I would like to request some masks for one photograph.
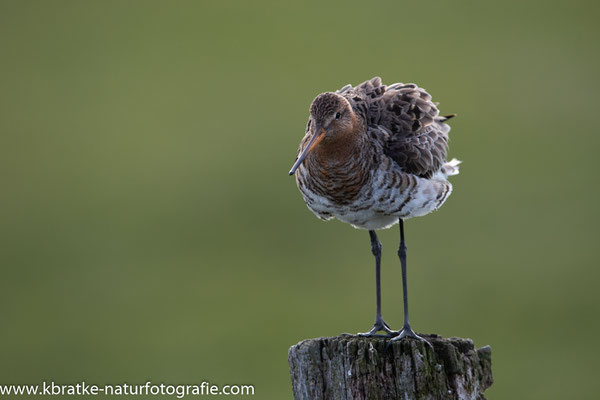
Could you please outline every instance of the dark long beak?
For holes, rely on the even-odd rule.
[[[325,131],[320,125],[316,125],[313,136],[312,137],[294,164],[289,172],[289,175],[293,175],[298,167],[299,167],[306,157],[313,149],[325,136]]]

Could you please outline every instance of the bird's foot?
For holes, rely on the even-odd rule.
[[[384,337],[388,338],[397,336],[400,333],[397,331],[393,331],[386,322],[382,319],[376,319],[375,323],[372,329],[368,332],[361,333],[357,333],[358,336],[367,337]],[[385,332],[385,334],[380,334],[376,332]]]
[[[389,341],[386,347],[387,349],[393,343],[391,342],[399,341],[403,339],[408,337],[409,338],[415,339],[423,342],[427,345],[432,349],[433,349],[433,347],[430,342],[415,333],[410,326],[411,325],[405,325],[401,331],[394,337]]]

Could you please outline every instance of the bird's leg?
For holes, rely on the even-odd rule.
[[[357,334],[360,336],[383,336],[387,337],[394,336],[398,333],[391,330],[388,324],[383,319],[381,313],[381,275],[380,271],[381,267],[381,251],[382,247],[374,230],[369,231],[371,242],[371,248],[372,252],[375,257],[376,271],[376,316],[373,328],[369,332]],[[383,330],[387,335],[380,335],[376,333]]]
[[[399,221],[401,239],[398,254],[400,259],[402,270],[403,297],[404,309],[404,324],[402,329],[398,336],[394,337],[391,341],[395,341],[407,337],[409,337],[423,341],[431,347],[431,344],[426,340],[416,334],[412,329],[409,322],[409,318],[407,294],[407,263],[406,259],[407,249],[405,242],[403,221],[401,218]]]

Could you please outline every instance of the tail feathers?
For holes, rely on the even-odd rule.
[[[445,175],[447,176],[451,176],[459,174],[459,168],[458,166],[463,162],[454,158],[452,159],[452,160],[446,163],[442,166],[442,170]]]
[[[439,116],[438,119],[441,122],[449,121],[448,120],[456,116],[458,114],[447,114],[449,115]]]

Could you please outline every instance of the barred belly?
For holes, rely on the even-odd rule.
[[[446,201],[452,190],[452,186],[443,174],[439,173],[430,179],[422,178],[409,174],[404,173],[399,169],[394,171],[386,170],[379,170],[375,172],[367,184],[361,190],[358,196],[350,202],[341,204],[332,200],[336,198],[335,193],[330,196],[316,193],[305,185],[299,184],[300,190],[309,209],[320,218],[326,220],[334,217],[343,222],[349,223],[356,228],[372,230],[389,228],[400,220],[425,215],[437,209]]]

